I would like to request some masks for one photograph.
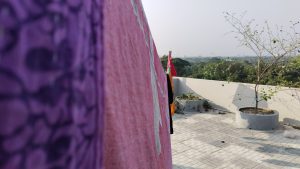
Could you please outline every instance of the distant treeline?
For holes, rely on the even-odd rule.
[[[177,72],[177,76],[183,77],[187,77],[203,79],[238,82],[247,83],[255,83],[256,75],[255,71],[256,61],[256,57],[207,57],[203,58],[199,57],[197,58],[185,58],[186,60],[179,58],[173,58],[173,62]],[[272,73],[264,79],[261,83],[267,85],[277,85],[291,87],[296,87],[300,88],[300,56],[285,60],[280,64],[272,69]],[[165,70],[166,69],[167,61],[167,56],[164,56],[160,59]],[[266,57],[265,62],[268,62],[270,58]]]

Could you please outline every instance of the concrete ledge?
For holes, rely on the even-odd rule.
[[[279,123],[279,116],[278,112],[274,111],[274,114],[260,115],[262,114],[254,114],[244,113],[240,111],[239,110],[236,114],[236,123],[238,128],[245,128],[257,130],[273,130],[277,128]]]
[[[283,120],[283,124],[298,128],[300,129],[300,121],[293,119],[288,118],[284,118]]]

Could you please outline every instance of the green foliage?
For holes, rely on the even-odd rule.
[[[282,85],[292,87],[300,87],[300,56],[295,58],[294,58],[283,70],[279,72],[276,78]]]
[[[199,63],[192,66],[193,71],[190,77],[195,78],[207,79],[212,80],[230,81],[239,82],[253,82],[253,81],[255,77],[254,70],[253,66],[250,65],[244,62],[234,61],[227,61],[221,60],[219,61],[215,61],[204,63]]]
[[[172,61],[176,70],[177,74],[177,76],[181,77],[185,77],[189,75],[191,63],[187,61],[180,58],[172,58]],[[168,59],[167,55],[165,55],[161,58],[161,62],[164,69],[166,71]]]
[[[182,94],[182,95],[177,97],[177,98],[185,100],[200,100],[200,97],[196,96],[192,93],[185,93],[187,94]]]
[[[273,68],[271,74],[262,81],[262,84],[273,85],[279,85],[289,87],[296,87],[300,88],[300,56],[299,56],[291,59],[288,63],[284,63],[280,64],[276,67]]]
[[[268,90],[262,89],[260,92],[260,96],[262,99],[263,100],[267,101],[273,97],[277,92],[280,88],[281,87],[276,86],[274,89],[270,88],[266,89]]]
[[[205,62],[197,62],[191,63],[182,59],[178,58],[173,58],[173,62],[177,72],[177,76],[184,77],[188,77],[202,79],[214,80],[227,81],[247,83],[255,83],[256,79],[256,67],[255,61],[251,62],[242,58],[230,58],[232,59],[224,58],[213,58],[210,60],[206,58]],[[292,60],[287,60],[283,63],[279,64],[272,68],[271,74],[265,78],[259,83],[269,85],[281,86],[296,87],[300,88],[300,56],[299,56],[291,59]],[[165,56],[161,60],[162,64],[166,69],[167,61],[167,56]],[[266,62],[270,61],[267,58],[265,61]]]

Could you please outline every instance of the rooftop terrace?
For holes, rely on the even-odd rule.
[[[235,114],[231,113],[224,114],[220,114],[216,111],[212,111],[207,113],[201,113],[177,114],[174,117],[174,127],[175,133],[171,136],[172,142],[173,168],[176,169],[213,169],[217,168],[244,169],[277,169],[279,168],[300,169],[300,131],[290,127],[281,125],[279,129],[272,131],[257,131],[246,129],[239,129],[235,127],[234,120]],[[287,136],[295,137],[294,139],[287,138]]]

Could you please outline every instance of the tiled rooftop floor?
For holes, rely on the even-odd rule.
[[[300,131],[283,126],[279,129],[274,131],[257,131],[245,129],[237,129],[234,125],[234,114],[228,114],[222,115],[215,112],[210,112],[208,113],[187,114],[183,115],[177,114],[174,117],[174,133],[171,137],[172,141],[173,169],[214,169],[218,168],[231,169],[266,169],[279,168],[300,169]],[[284,132],[293,133],[299,136],[294,139],[291,139],[284,137]]]

